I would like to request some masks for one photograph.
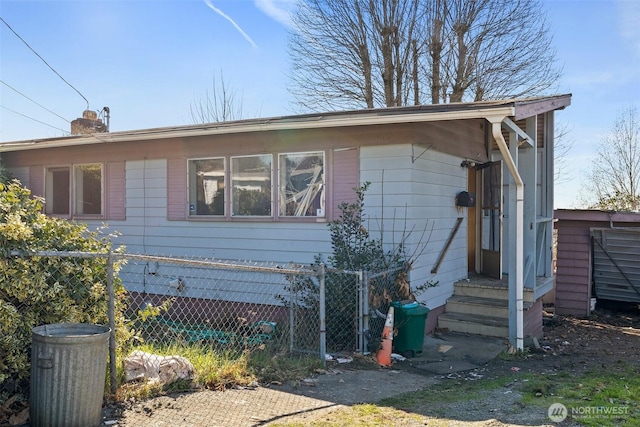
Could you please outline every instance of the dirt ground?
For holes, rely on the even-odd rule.
[[[621,362],[640,367],[640,310],[637,305],[609,304],[608,306],[596,309],[589,318],[581,318],[558,316],[551,316],[548,311],[544,323],[544,338],[540,341],[541,349],[533,352],[532,356],[523,362],[521,368],[528,372],[560,371],[576,374],[598,367],[606,368]],[[487,365],[487,371],[497,374],[513,363],[497,358]]]
[[[552,308],[545,313],[544,336],[539,342],[540,348],[532,351],[529,357],[514,359],[497,357],[476,368],[447,375],[437,375],[417,369],[411,361],[399,362],[389,369],[382,369],[372,366],[331,364],[326,373],[291,384],[221,392],[208,391],[156,398],[145,402],[132,402],[111,412],[104,425],[131,426],[255,426],[294,421],[303,424],[320,419],[331,411],[357,403],[377,402],[384,398],[422,389],[439,382],[498,378],[515,369],[521,372],[579,374],[593,368],[606,368],[620,362],[640,366],[640,312],[637,307],[616,306],[596,309],[590,318],[584,319],[553,315]],[[509,383],[502,388],[491,392],[481,399],[459,404],[447,403],[448,407],[439,410],[457,412],[450,425],[475,426],[550,425],[545,411],[517,410],[520,395]],[[437,413],[438,408],[425,409],[426,415]]]
[[[613,303],[595,310],[589,318],[578,318],[552,315],[552,309],[546,313],[544,327],[544,337],[539,341],[540,347],[525,358],[496,357],[480,368],[458,373],[448,378],[459,382],[480,377],[486,380],[501,378],[514,369],[521,374],[531,373],[552,375],[559,374],[578,376],[586,372],[612,368],[622,363],[640,368],[640,309],[638,305],[618,304]],[[456,413],[455,421],[446,425],[465,426],[503,427],[512,426],[557,426],[548,419],[547,408],[536,408],[526,407],[521,403],[518,382],[505,382],[504,386],[493,390],[480,399],[464,402],[444,403],[441,408],[431,408],[425,412],[430,415],[440,413]],[[560,425],[573,426],[571,422],[565,421]],[[638,420],[630,420],[632,425],[638,425]]]

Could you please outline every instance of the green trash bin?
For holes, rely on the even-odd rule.
[[[394,327],[397,331],[397,335],[393,338],[393,346],[394,352],[401,354],[407,357],[414,357],[422,352],[424,343],[425,327],[426,318],[430,310],[416,302],[408,301],[398,301],[390,303],[394,308]]]

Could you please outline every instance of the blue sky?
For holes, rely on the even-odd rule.
[[[88,100],[90,109],[98,110],[107,105],[111,111],[111,130],[116,131],[191,124],[190,104],[212,87],[212,79],[223,73],[225,80],[242,98],[245,117],[269,117],[296,113],[286,88],[289,68],[287,53],[287,14],[296,0],[165,0],[59,1],[1,0],[0,16],[44,58],[47,62]],[[573,145],[568,157],[569,166],[567,180],[556,187],[556,207],[575,208],[596,145],[623,109],[633,105],[640,107],[640,0],[586,0],[578,1],[546,0],[545,5],[560,65],[565,69],[557,93],[573,93],[572,106],[557,114],[557,119],[568,127]],[[84,99],[57,76],[18,39],[4,24],[0,25],[0,142],[61,136],[71,128],[68,122],[78,117],[87,106]],[[56,116],[18,94],[8,85],[62,117]],[[39,123],[15,113],[27,115],[49,125]]]

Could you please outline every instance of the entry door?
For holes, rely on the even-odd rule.
[[[480,229],[481,237],[481,265],[480,270],[481,274],[494,278],[501,279],[502,273],[502,258],[501,254],[502,242],[502,167],[501,162],[492,162],[484,167],[481,171],[482,191],[481,208],[481,225]]]

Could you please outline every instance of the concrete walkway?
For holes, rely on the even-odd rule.
[[[425,337],[423,353],[416,358],[410,359],[410,363],[417,368],[429,373],[442,375],[475,369],[495,358],[502,352],[508,349],[508,342],[504,339],[453,333],[437,335],[431,334]]]
[[[386,398],[426,388],[440,381],[447,375],[476,368],[491,360],[507,348],[503,340],[459,334],[426,335],[422,354],[395,364],[388,368],[355,369],[348,363],[329,363],[326,373],[308,378],[295,384],[263,386],[252,389],[220,391],[206,391],[158,398],[136,404],[124,413],[122,418],[110,420],[118,426],[259,426],[276,422],[293,421],[302,423],[342,407],[359,403],[374,403]]]

